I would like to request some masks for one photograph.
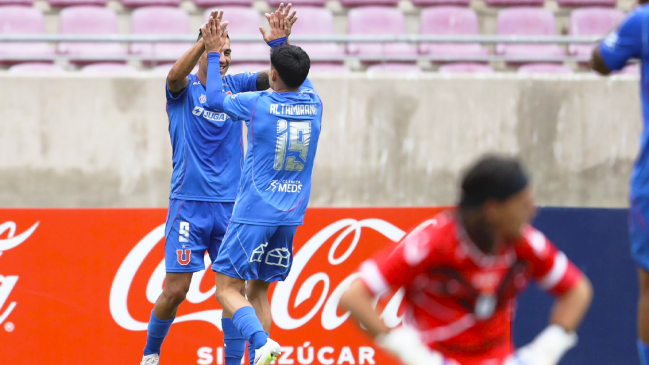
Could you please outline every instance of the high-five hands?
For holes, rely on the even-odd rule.
[[[223,11],[216,10],[211,13],[208,21],[201,30],[205,44],[205,48],[208,53],[220,53],[221,49],[226,42],[228,33],[227,26],[230,22],[226,21],[222,21]]]
[[[268,34],[263,27],[259,28],[265,42],[267,43],[277,39],[287,37],[291,34],[292,26],[297,20],[296,11],[291,12],[292,4],[290,3],[285,8],[283,3],[281,3],[278,9],[273,13],[266,13],[265,16],[269,23],[270,27],[270,31]]]

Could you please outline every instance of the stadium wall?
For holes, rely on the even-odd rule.
[[[312,197],[312,206],[424,206],[453,204],[456,195],[455,182],[462,168],[479,154],[490,150],[519,154],[534,173],[540,205],[622,207],[627,205],[628,179],[637,150],[641,124],[637,76],[619,76],[607,79],[585,74],[549,76],[521,76],[514,74],[467,76],[428,74],[415,76],[350,74],[330,76],[313,76],[312,81],[324,101],[325,112]],[[73,75],[55,76],[0,75],[0,207],[163,207],[167,205],[171,170],[171,153],[165,110],[164,77],[144,74],[125,77]]]

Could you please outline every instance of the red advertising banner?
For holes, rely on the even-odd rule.
[[[164,227],[166,209],[0,209],[0,364],[138,364],[146,341],[147,322],[153,305],[164,285]],[[271,336],[283,346],[284,352],[277,364],[394,364],[393,360],[375,350],[373,343],[348,321],[348,315],[338,307],[339,297],[355,276],[354,272],[362,261],[378,250],[397,241],[421,222],[439,212],[441,208],[369,208],[365,209],[310,209],[295,239],[292,271],[287,281],[272,286],[270,297],[273,319]],[[209,270],[195,273],[192,285],[163,346],[161,360],[162,364],[224,364],[222,333],[220,328],[221,308],[215,299],[215,274]],[[392,326],[400,323],[402,292],[394,292],[382,297],[384,319]]]

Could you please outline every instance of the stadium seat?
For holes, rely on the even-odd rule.
[[[552,36],[556,35],[555,22],[554,16],[552,12],[544,9],[525,7],[519,8],[512,8],[501,10],[498,15],[497,27],[499,35],[538,36]],[[495,53],[505,56],[505,58],[525,57],[529,58],[558,57],[565,55],[563,49],[555,44],[497,44]],[[511,62],[514,63],[529,63],[534,61],[526,61],[524,62]]]
[[[0,34],[45,34],[45,23],[43,14],[41,10],[35,8],[18,6],[2,6],[0,9]],[[0,42],[0,57],[16,56],[22,59],[9,61],[0,61],[0,63],[7,64],[14,64],[19,62],[32,60],[36,57],[40,57],[53,56],[54,50],[46,42]]]
[[[441,66],[438,70],[439,73],[493,73],[494,69],[488,65],[476,63],[451,63]]]
[[[199,34],[197,29],[195,33],[191,31],[190,20],[188,14],[183,10],[179,8],[167,7],[159,7],[145,7],[134,10],[131,16],[131,34],[167,34],[171,35],[188,34]],[[153,58],[157,57],[159,62],[160,60],[175,61],[191,47],[192,43],[132,43],[129,50],[133,54],[137,54]]]
[[[312,63],[310,69],[310,73],[348,73],[352,71],[349,68],[341,64],[333,63]]]
[[[253,3],[253,0],[194,0],[195,5],[200,8],[205,8],[216,7],[220,9],[225,6],[235,6],[248,7],[252,7]]]
[[[366,69],[368,73],[421,73],[422,69],[418,65],[405,63],[383,63],[370,66]]]
[[[640,64],[636,63],[632,63],[634,64],[630,64],[623,68],[619,73],[622,74],[632,74],[639,75],[641,71],[640,70]]]
[[[617,2],[616,0],[558,0],[558,5],[562,7],[573,7],[594,6],[611,7],[615,7]]]
[[[82,68],[82,72],[87,73],[137,73],[138,69],[130,65],[123,64],[119,63],[98,63],[96,64],[88,65]]]
[[[385,6],[396,7],[398,4],[398,0],[340,0],[342,6],[345,7],[371,6]]]
[[[94,5],[95,6],[106,6],[108,0],[47,0],[51,7],[59,7],[78,6],[82,6],[86,5],[90,6]]]
[[[535,63],[531,64],[524,65],[518,68],[518,73],[543,73],[558,74],[573,73],[572,69],[562,64],[544,63]]]
[[[299,9],[299,20],[293,25],[292,36],[330,36],[335,35],[335,26],[333,13],[329,10],[324,8],[306,7]],[[293,43],[303,48],[309,55],[313,62],[318,62],[318,58],[327,61],[336,61],[344,56],[344,52],[343,48],[335,43]]]
[[[299,6],[299,16],[302,20],[302,11],[307,8],[302,8],[306,6],[324,7],[326,4],[326,0],[292,0],[291,3],[295,6]],[[268,4],[272,7],[278,7],[282,3],[288,4],[286,0],[268,0]]]
[[[16,64],[10,67],[8,71],[12,73],[47,73],[66,72],[63,68],[57,65],[50,63],[44,63],[33,62],[29,63],[24,63]]]
[[[164,6],[177,7],[181,4],[181,0],[121,0],[122,5],[127,8],[147,7],[160,6]]]
[[[258,27],[266,22],[258,11],[251,7],[227,7],[222,9],[224,10],[224,18],[231,22],[228,26],[230,36],[234,37],[242,35],[251,35],[259,38],[259,42],[249,43],[241,43],[231,42],[232,56],[233,60],[251,61],[262,61],[269,60],[270,49],[263,41],[260,33]],[[209,20],[211,9],[205,11],[204,16],[205,21]]]
[[[397,8],[373,6],[351,9],[348,13],[348,35],[407,35],[405,15]],[[360,57],[372,57],[391,56],[416,57],[416,50],[412,45],[405,43],[347,43],[347,53],[351,55],[356,55]]]
[[[0,0],[0,6],[17,5],[31,6],[34,4],[34,0]]]
[[[474,10],[469,8],[443,6],[429,8],[422,10],[420,32],[423,35],[479,35],[479,31],[478,18]],[[489,53],[487,49],[478,44],[423,43],[419,45],[419,53],[435,56],[444,56],[452,58],[471,56],[485,56]]]
[[[60,34],[73,35],[84,35],[99,34],[107,35],[119,33],[118,20],[117,15],[114,10],[104,7],[82,6],[76,6],[63,9],[59,15],[59,29]],[[70,55],[73,63],[93,63],[86,61],[74,61],[74,56],[127,56],[127,49],[122,45],[118,43],[94,43],[62,42],[58,44],[58,53]]]
[[[577,9],[571,12],[570,21],[570,35],[575,36],[604,36],[613,30],[624,19],[624,13],[618,9],[600,8],[585,8],[581,9]],[[595,44],[571,44],[568,48],[568,54],[581,57],[590,57]]]
[[[540,7],[544,5],[545,0],[485,0],[487,5],[493,7],[499,7],[520,6],[538,6]]]
[[[449,6],[470,7],[470,0],[412,0],[413,5],[421,7],[436,6]]]

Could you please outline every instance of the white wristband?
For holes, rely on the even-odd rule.
[[[550,325],[538,335],[536,337],[529,346],[542,353],[545,353],[551,359],[557,363],[565,353],[576,345],[578,341],[578,337],[575,332],[567,333],[561,326],[555,325]]]

